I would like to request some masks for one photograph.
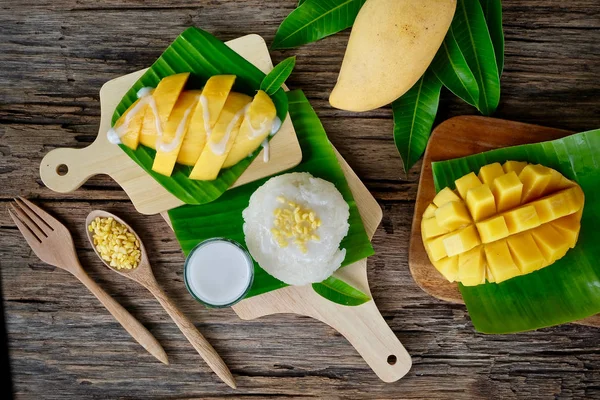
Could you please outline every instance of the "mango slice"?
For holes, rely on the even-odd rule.
[[[194,166],[203,150],[207,140],[211,133],[219,117],[234,83],[236,78],[234,75],[216,75],[208,79],[202,91],[202,96],[199,100],[193,113],[188,131],[177,159],[177,162],[184,165]],[[204,120],[207,115],[207,121]]]
[[[255,96],[246,114],[232,148],[228,156],[223,165],[223,168],[228,168],[236,164],[258,148],[265,139],[270,135],[276,116],[276,109],[274,104],[270,97],[263,91],[259,90]]]
[[[140,143],[146,146],[154,149],[156,146],[156,139],[163,135],[165,125],[189,77],[190,73],[181,73],[166,77],[161,80],[152,94],[144,115],[144,119],[140,135]]]
[[[164,131],[162,137],[158,138],[156,142],[156,154],[152,168],[152,170],[166,176],[171,176],[190,123],[190,117],[197,102],[198,102],[199,92],[193,91],[186,91],[180,95],[164,127]]]
[[[574,182],[569,180],[557,171],[541,165],[534,165],[518,161],[507,161],[502,165],[495,163],[482,167],[477,175],[470,173],[455,181],[456,191],[446,187],[438,193],[423,215],[421,229],[424,246],[432,263],[448,281],[458,281],[467,286],[479,285],[486,282],[499,283],[521,275],[532,273],[551,264],[565,255],[577,242],[585,198],[582,189]]]
[[[244,118],[244,109],[252,100],[248,95],[232,92],[228,96],[220,115],[208,140],[189,177],[190,179],[201,180],[213,180],[217,178],[218,174],[232,147]]]

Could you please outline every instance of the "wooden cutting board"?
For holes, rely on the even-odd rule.
[[[344,336],[355,348],[380,379],[386,382],[393,382],[400,379],[410,370],[412,363],[410,356],[383,318],[373,300],[359,306],[343,306],[325,299],[319,295],[309,285],[300,287],[290,286],[244,300],[232,307],[240,319],[249,320],[272,314],[288,313],[311,317],[326,323]],[[382,219],[382,210],[377,202],[357,176],[337,151],[335,151],[355,199],[368,235],[372,238]],[[334,275],[367,294],[371,294],[367,277],[367,258],[336,271]],[[170,225],[167,212],[163,216]]]
[[[110,129],[112,116],[116,107],[130,87],[144,74],[145,69],[112,80],[104,84],[100,90],[101,118],[98,136],[90,146],[82,149],[61,148],[49,152],[43,159],[40,166],[40,176],[45,185],[54,191],[63,193],[74,191],[92,176],[99,174],[106,174],[112,177],[127,193],[139,213],[146,214],[156,214],[179,206],[184,203],[165,189],[131,159],[118,147],[108,142],[106,132]],[[299,164],[302,158],[301,150],[292,124],[288,115],[277,135],[271,139],[270,162],[263,162],[262,151],[232,187],[239,186],[294,167]],[[263,38],[257,35],[248,35],[225,43],[231,48],[262,71],[268,73],[273,67],[267,46]],[[62,175],[58,173],[66,169],[67,173]]]
[[[466,156],[499,148],[558,139],[569,135],[573,132],[552,128],[529,124],[477,116],[464,116],[453,118],[442,123],[432,132],[423,160],[412,226],[409,253],[409,266],[411,274],[416,282],[425,292],[439,299],[454,303],[464,303],[457,284],[448,282],[435,268],[430,262],[426,253],[421,237],[421,217],[426,208],[431,202],[435,194],[431,163]],[[600,326],[600,314],[575,323],[592,326]]]

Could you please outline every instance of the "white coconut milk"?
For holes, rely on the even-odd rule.
[[[243,249],[228,241],[219,239],[213,239],[205,242],[196,247],[189,256],[185,268],[185,280],[188,288],[193,295],[205,303],[216,306],[223,306],[236,302],[245,294],[252,282],[253,276],[253,264],[251,258]]]

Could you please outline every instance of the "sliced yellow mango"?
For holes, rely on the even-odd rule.
[[[203,180],[215,180],[233,145],[243,119],[244,113],[244,108],[249,104],[252,99],[247,95],[239,93],[231,92],[228,97],[212,132],[207,142],[190,175],[190,179]]]
[[[448,230],[455,230],[471,223],[471,219],[469,213],[464,203],[455,201],[446,203],[435,211],[435,218],[439,226]]]
[[[503,215],[510,234],[516,234],[536,227],[541,224],[539,217],[534,206],[529,205],[504,213]]]
[[[144,145],[155,149],[157,138],[163,134],[165,125],[189,77],[190,73],[180,73],[163,78],[152,93],[148,106],[144,115],[144,119],[140,135],[140,142]]]
[[[459,271],[458,260],[458,255],[453,257],[446,257],[439,260],[433,263],[435,267],[448,281],[453,282],[457,280]]]
[[[500,283],[508,279],[510,279],[521,274],[511,255],[506,239],[504,239],[484,245],[484,249],[487,263],[496,283]]]
[[[431,238],[435,237],[440,236],[449,232],[450,232],[450,229],[443,227],[439,225],[437,220],[434,216],[433,218],[423,219],[422,222],[422,233],[425,238]]]
[[[466,286],[473,286],[485,283],[486,271],[486,264],[482,246],[478,246],[474,248],[458,255],[458,264],[459,270],[458,275],[461,283]]]
[[[574,247],[578,239],[580,229],[581,211],[558,219],[552,222],[552,226],[566,239],[572,249]]]
[[[484,221],[476,223],[476,226],[480,236],[482,243],[488,243],[508,237],[510,233],[506,224],[504,217],[500,215],[501,216],[496,216]]]
[[[476,174],[472,172],[456,180],[455,183],[456,188],[460,195],[463,200],[466,200],[466,196],[468,191],[473,188],[480,186],[483,183],[479,179]]]
[[[437,207],[440,207],[449,202],[454,201],[460,201],[460,199],[452,190],[448,188],[444,188],[434,197],[433,202]]]
[[[483,183],[491,187],[492,184],[495,179],[505,174],[505,173],[500,163],[492,163],[481,167],[478,176],[479,180]]]
[[[158,139],[156,143],[156,154],[152,168],[152,170],[166,176],[171,176],[174,167],[181,147],[188,129],[190,121],[190,116],[198,100],[199,93],[195,91],[184,91],[179,97],[164,127],[163,136]]]
[[[496,178],[493,182],[491,187],[496,203],[497,211],[500,212],[508,210],[518,206],[520,204],[522,195],[523,185],[514,170]]]
[[[522,274],[528,274],[541,268],[546,264],[543,256],[532,236],[530,232],[525,232],[510,237],[507,239],[507,243],[517,265]]]
[[[124,114],[118,119],[113,128],[120,137],[121,143],[134,150],[136,150],[139,144],[140,138],[140,134],[147,104],[145,99],[138,98]]]
[[[549,168],[539,165],[528,164],[519,174],[519,178],[523,184],[522,203],[527,203],[543,195],[552,177],[552,174]]]
[[[246,114],[232,148],[228,156],[223,165],[223,168],[228,168],[236,164],[258,148],[261,144],[270,134],[276,117],[276,108],[270,97],[264,91],[259,90],[255,96]]]
[[[539,165],[531,165],[524,162],[508,161],[502,166],[497,163],[482,167],[477,177],[473,172],[455,180],[456,190],[445,188],[438,193],[423,215],[421,232],[427,253],[435,267],[441,266],[445,268],[443,274],[457,280],[465,285],[478,285],[486,281],[496,283],[546,267],[565,255],[569,248],[574,247],[578,238],[585,197],[579,185],[561,175],[558,171]]]
[[[480,221],[493,215],[496,213],[495,199],[488,185],[484,184],[471,189],[467,193],[466,200],[467,206],[471,215],[476,222]]]
[[[518,176],[520,173],[528,163],[523,161],[507,161],[503,164],[503,168],[505,172],[506,173],[515,172]]]
[[[236,78],[234,75],[218,75],[210,77],[204,87],[200,98],[193,113],[188,131],[180,152],[178,158],[177,162],[184,165],[194,166],[203,150],[208,137],[211,133],[224,106],[226,100],[231,90]]]
[[[438,207],[434,205],[436,204],[430,203],[432,204],[429,204],[425,211],[424,210],[423,217],[424,219],[431,218],[435,216],[435,211],[437,208]]]
[[[544,224],[532,230],[531,233],[535,241],[548,264],[552,263],[558,259],[563,257],[570,247],[570,243],[564,239],[557,229],[550,224]]]
[[[443,237],[443,242],[446,253],[450,257],[470,250],[481,243],[478,233],[474,225],[470,225],[467,227],[459,230],[452,233],[450,233]]]

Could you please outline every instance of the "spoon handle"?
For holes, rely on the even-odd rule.
[[[157,284],[147,286],[148,288],[160,303],[188,340],[209,366],[229,387],[236,389],[235,381],[228,367],[213,347],[197,329],[193,323],[178,309],[172,301]]]
[[[167,356],[164,350],[160,344],[152,334],[134,317],[122,306],[108,294],[94,281],[90,278],[80,265],[76,268],[72,268],[73,275],[79,279],[98,299],[131,336],[152,355],[164,364],[169,365]]]

